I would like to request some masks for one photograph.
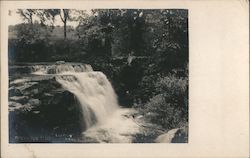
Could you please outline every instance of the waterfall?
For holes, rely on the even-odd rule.
[[[81,105],[83,113],[84,120],[87,127],[88,129],[92,124],[93,126],[93,120],[90,112],[94,112],[95,118],[98,124],[100,124],[104,122],[108,117],[111,114],[117,109],[118,109],[118,105],[116,95],[111,85],[104,74],[101,72],[83,72],[79,73],[71,73],[56,76],[56,80],[66,89],[74,94],[77,98]]]
[[[61,84],[63,88],[64,88],[74,94],[81,105],[84,122],[83,122],[86,129],[83,133],[84,139],[90,139],[90,142],[132,142],[132,135],[139,132],[139,127],[129,116],[134,112],[130,109],[124,109],[118,106],[117,97],[115,93],[111,84],[103,73],[98,71],[94,71],[90,65],[82,64],[72,64],[62,63],[64,64],[46,65],[42,65],[34,66],[32,69],[33,74],[40,75],[51,75],[55,76],[57,82]]]
[[[81,64],[76,65],[68,64],[62,64],[58,65],[38,66],[34,66],[34,74],[54,74],[57,82],[59,82],[62,86],[64,88],[74,94],[78,100],[81,106],[84,120],[84,123],[87,128],[91,127],[94,123],[100,124],[104,122],[110,114],[111,114],[118,108],[118,104],[116,95],[110,83],[105,75],[101,72],[93,71],[91,65]]]

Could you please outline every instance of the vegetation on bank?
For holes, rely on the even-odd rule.
[[[188,78],[178,77],[174,75],[169,75],[164,77],[160,77],[155,83],[155,93],[146,104],[138,105],[137,104],[138,107],[144,114],[149,121],[155,123],[159,125],[163,128],[169,130],[175,128],[179,128],[185,126],[186,123],[187,125],[188,119]]]
[[[14,64],[20,62],[56,62],[54,61],[81,62],[91,64],[94,70],[99,70],[105,73],[113,85],[115,90],[119,97],[120,104],[124,106],[132,106],[138,109],[145,117],[148,121],[156,124],[167,130],[187,126],[188,118],[188,17],[187,10],[152,10],[130,9],[92,10],[90,15],[85,12],[77,10],[35,10],[25,9],[18,12],[23,18],[25,14],[37,17],[25,16],[26,22],[9,27],[9,64]],[[53,16],[69,16],[62,18],[78,22],[77,27],[70,27],[65,21],[64,26],[53,26]]]

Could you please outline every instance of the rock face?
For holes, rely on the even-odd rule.
[[[10,143],[27,142],[68,142],[64,139],[68,137],[71,138],[80,135],[82,130],[85,128],[81,120],[82,120],[81,109],[74,95],[68,91],[62,88],[60,84],[56,82],[55,78],[52,76],[31,76],[22,79],[12,80],[9,85],[9,134],[10,132],[9,139]],[[70,143],[71,139],[68,140]]]
[[[187,141],[187,133],[188,133],[186,128],[175,128],[177,129],[173,129],[164,134],[162,134],[155,139],[155,142],[158,143],[187,143],[188,139]]]

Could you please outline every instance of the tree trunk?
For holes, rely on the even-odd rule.
[[[32,19],[33,14],[31,12],[30,17],[30,23],[33,24],[33,17]]]
[[[67,37],[67,29],[66,20],[64,23],[64,39],[68,38]]]
[[[67,37],[67,20],[69,15],[68,14],[68,10],[64,9],[59,13],[61,14],[59,14],[61,19],[64,24],[64,39],[68,38]],[[63,13],[63,17],[62,15]]]

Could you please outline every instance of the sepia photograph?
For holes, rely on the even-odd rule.
[[[53,0],[49,1],[39,0],[26,1],[18,0],[1,0],[0,5],[0,41],[1,109],[0,158],[7,158],[121,158],[233,158],[249,158],[249,59],[249,0],[161,0],[157,1],[151,0]]]
[[[189,83],[188,9],[88,9],[84,10],[76,9],[28,9],[23,9],[8,10],[8,17],[11,22],[8,27],[8,70],[9,76],[8,99],[9,143],[188,143],[189,111],[188,87]]]

